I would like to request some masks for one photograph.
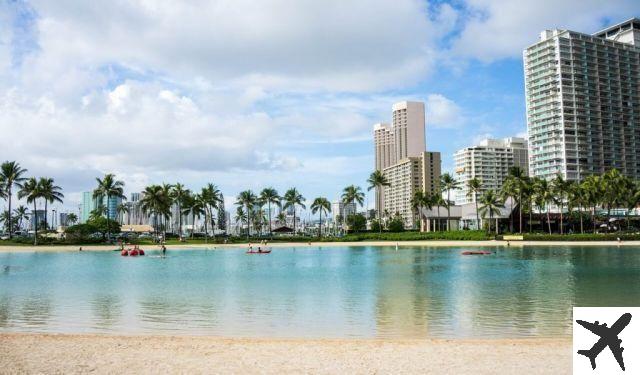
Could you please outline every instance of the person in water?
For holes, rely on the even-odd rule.
[[[163,257],[167,256],[166,255],[166,246],[164,245],[161,246]]]

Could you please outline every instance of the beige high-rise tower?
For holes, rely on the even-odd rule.
[[[393,130],[395,141],[396,162],[408,157],[417,157],[426,150],[425,133],[425,108],[424,103],[420,102],[403,101],[393,105]]]
[[[390,185],[380,189],[376,188],[376,210],[378,214],[386,212],[390,215],[399,214],[403,219],[407,228],[413,227],[415,223],[411,200],[415,192],[420,190],[432,193],[438,190],[441,164],[439,152],[426,152],[425,129],[425,104],[421,102],[402,101],[393,105],[392,126],[382,123],[374,124],[375,166],[376,170],[383,172]]]

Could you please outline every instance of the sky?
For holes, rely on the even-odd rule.
[[[427,149],[442,152],[444,171],[453,170],[453,152],[487,137],[525,136],[526,131],[522,50],[537,41],[541,30],[557,28],[593,33],[607,26],[640,15],[638,0],[520,0],[516,1],[480,0],[429,1],[409,0],[218,0],[138,0],[46,1],[0,0],[0,160],[18,160],[31,176],[52,176],[65,192],[64,209],[76,211],[83,191],[95,189],[95,178],[111,172],[125,182],[127,195],[150,184],[180,182],[196,192],[209,181],[217,185],[225,196],[228,210],[239,191],[271,186],[282,192],[296,186],[309,202],[320,195],[334,201],[346,185],[356,184],[366,190],[366,180],[374,165],[372,127],[376,122],[391,122],[391,104],[404,100],[425,101]],[[374,205],[371,193],[367,205]]]

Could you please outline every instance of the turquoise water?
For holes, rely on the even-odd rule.
[[[461,256],[462,248],[402,248],[398,251],[390,247],[300,247],[296,248],[276,248],[270,255],[248,255],[240,250],[199,250],[169,251],[166,259],[151,256],[128,258],[110,252],[0,253],[0,332],[23,331],[79,333],[184,334],[244,337],[387,338],[461,337],[468,338],[569,336],[572,306],[640,306],[640,248],[549,247],[495,248],[491,256]]]

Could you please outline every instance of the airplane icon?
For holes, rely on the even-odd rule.
[[[618,338],[619,333],[628,325],[632,317],[631,313],[625,313],[609,328],[606,323],[600,325],[598,321],[592,323],[581,320],[576,320],[576,322],[596,335],[600,336],[600,339],[588,350],[579,350],[576,352],[589,358],[591,363],[592,369],[596,368],[595,358],[608,346],[622,370],[625,371],[625,368],[622,353],[624,349],[620,345],[622,340]]]

